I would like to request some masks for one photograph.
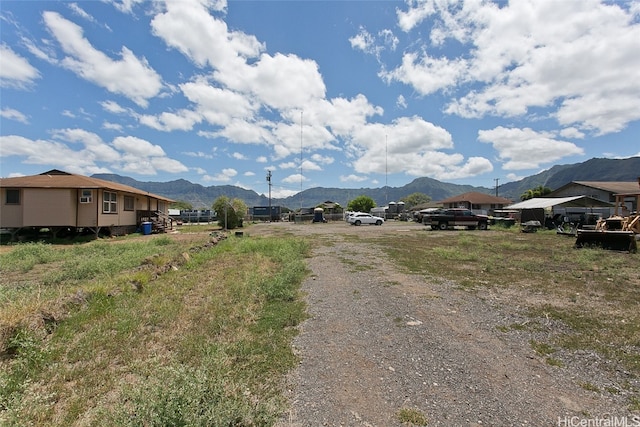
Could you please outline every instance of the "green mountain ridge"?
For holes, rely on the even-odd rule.
[[[396,202],[412,193],[422,193],[428,195],[435,201],[472,191],[490,194],[496,194],[496,188],[479,187],[442,182],[431,178],[420,177],[401,187],[361,188],[350,189],[317,187],[304,190],[296,195],[285,198],[272,198],[271,202],[273,206],[283,206],[294,210],[303,207],[314,207],[326,201],[336,202],[343,206],[357,196],[366,195],[374,199],[378,206],[383,206],[391,202]],[[594,158],[582,163],[555,166],[532,176],[520,180],[499,185],[497,195],[516,201],[520,201],[520,195],[530,189],[540,186],[548,187],[554,190],[572,181],[636,181],[640,175],[640,156],[624,159],[612,159]],[[268,206],[269,200],[267,196],[240,187],[227,185],[206,187],[181,179],[165,182],[144,182],[115,174],[94,174],[93,177],[123,184],[176,200],[190,202],[196,209],[208,209],[219,196],[242,199],[248,206]]]

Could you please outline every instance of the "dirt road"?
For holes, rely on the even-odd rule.
[[[520,320],[514,310],[490,296],[466,291],[444,280],[430,280],[403,272],[374,245],[363,243],[363,237],[383,233],[392,233],[399,238],[408,233],[425,232],[419,224],[390,222],[380,227],[370,226],[355,227],[340,223],[309,225],[285,223],[259,225],[251,229],[254,234],[290,233],[314,236],[313,256],[308,260],[312,273],[303,285],[311,318],[302,325],[295,346],[302,362],[289,378],[291,409],[280,426],[388,426],[417,425],[440,426],[569,426],[601,419],[615,420],[622,419],[633,425],[640,425],[640,416],[629,413],[623,403],[581,387],[585,373],[578,367],[567,366],[560,368],[549,365],[533,351],[526,333],[506,333],[497,329],[498,325]]]

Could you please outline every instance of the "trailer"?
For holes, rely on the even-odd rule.
[[[281,217],[282,210],[281,206],[255,206],[250,209],[251,216],[254,221],[269,221],[267,222],[275,221],[279,221]]]

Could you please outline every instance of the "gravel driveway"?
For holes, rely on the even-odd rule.
[[[380,226],[350,226],[344,223],[314,224],[277,223],[254,226],[252,234],[288,233],[315,236],[309,267],[312,273],[302,285],[307,297],[310,319],[303,323],[294,344],[302,363],[288,378],[290,410],[280,427],[309,426],[403,426],[401,414],[419,416],[415,421],[430,426],[578,426],[591,422],[623,420],[631,426],[640,424],[640,416],[628,413],[623,401],[584,389],[580,381],[598,381],[585,375],[604,375],[599,371],[586,371],[583,366],[552,367],[532,350],[527,333],[502,333],[496,326],[520,320],[514,309],[490,296],[466,291],[445,280],[426,281],[424,277],[408,274],[396,266],[375,246],[353,236],[392,233],[400,238],[407,233],[425,232],[420,224],[390,222]]]

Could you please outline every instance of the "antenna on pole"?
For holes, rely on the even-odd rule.
[[[385,135],[385,202],[388,202],[388,137],[389,136]]]
[[[498,197],[498,186],[499,178],[496,178],[494,179],[495,183],[495,196]]]

